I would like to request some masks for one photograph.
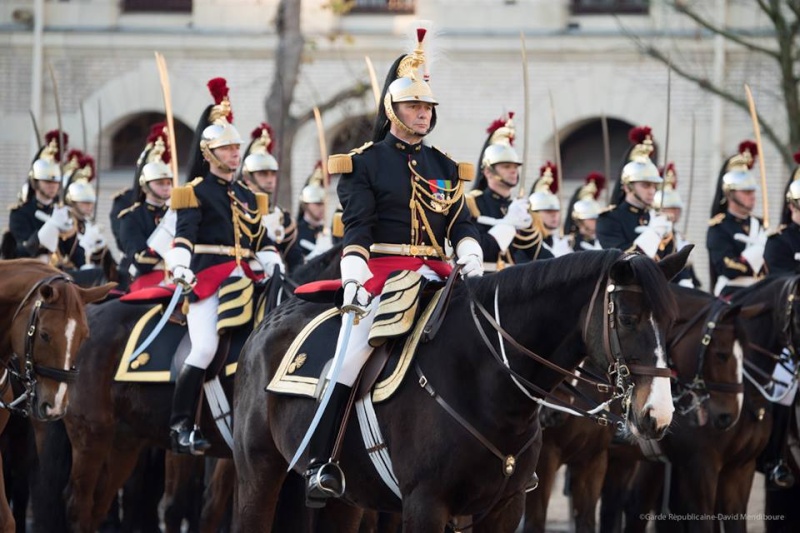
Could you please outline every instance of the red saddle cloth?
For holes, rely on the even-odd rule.
[[[315,303],[330,303],[334,302],[337,291],[341,289],[341,280],[321,280],[308,283],[300,286],[295,289],[294,293],[298,298]]]
[[[166,286],[150,286],[127,294],[121,297],[120,301],[133,304],[152,303],[165,303],[169,301],[176,289],[176,285],[168,285]]]

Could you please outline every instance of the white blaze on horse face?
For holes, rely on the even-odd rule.
[[[72,365],[71,360],[72,348],[77,326],[77,320],[70,318],[67,322],[65,329],[65,343],[64,366],[63,370],[68,371]],[[65,404],[67,389],[67,383],[60,382],[57,389],[52,408],[47,409],[48,416],[59,416],[63,415],[66,409]]]
[[[733,354],[736,359],[737,368],[736,373],[737,382],[742,384],[743,380],[743,358],[744,356],[742,347],[738,340],[734,340]],[[736,395],[739,410],[740,412],[743,404],[743,392],[741,392]]]
[[[672,398],[669,378],[665,377],[652,377],[650,392],[643,410],[644,413],[650,412],[650,416],[655,420],[658,429],[666,427],[671,423],[674,407]],[[657,325],[651,313],[649,320],[655,337],[656,345],[654,353],[656,357],[656,368],[667,368],[665,353],[661,343],[659,330]]]

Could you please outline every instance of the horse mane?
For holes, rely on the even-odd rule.
[[[339,276],[339,269],[331,264],[335,261],[338,265],[338,255],[341,255],[343,246],[342,243],[338,243],[329,250],[307,261],[306,263],[295,268],[289,275],[290,279],[299,285],[323,279],[337,279]]]
[[[535,261],[505,269],[491,276],[468,280],[480,301],[492,301],[496,289],[499,297],[511,301],[531,298],[531,287],[536,293],[556,290],[571,291],[576,282],[597,279],[599,275],[606,276],[612,265],[624,255],[622,251],[615,249],[594,251],[584,251],[567,255],[559,258]],[[644,296],[655,314],[673,320],[677,315],[677,307],[663,274],[655,262],[644,256],[636,254],[624,256],[633,270],[636,280],[642,287]]]

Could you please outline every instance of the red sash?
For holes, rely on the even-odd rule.
[[[236,267],[236,262],[233,260],[209,267],[197,273],[197,282],[194,288],[194,294],[198,300],[204,299],[214,294],[219,288],[222,283],[233,271]],[[261,280],[264,274],[255,274],[246,262],[242,262],[241,265],[246,276],[255,281]]]

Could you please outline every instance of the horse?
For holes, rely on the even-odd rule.
[[[2,371],[0,378],[0,394],[2,398],[0,413],[0,434],[6,426],[12,412],[43,421],[57,420],[65,415],[69,403],[69,391],[77,376],[78,349],[90,334],[83,308],[86,304],[103,298],[116,284],[111,284],[89,289],[80,288],[61,272],[36,260],[28,259],[0,260],[0,330],[0,360]],[[15,531],[15,521],[7,502],[0,458],[0,527],[4,532]],[[13,382],[22,387],[22,394],[15,398]]]
[[[735,294],[730,303],[740,308],[745,342],[741,343],[744,386],[741,414],[733,426],[709,424],[700,428],[690,427],[694,413],[687,420],[679,414],[676,420],[685,422],[676,425],[660,444],[671,465],[670,493],[661,497],[668,502],[670,512],[676,514],[711,515],[721,513],[726,531],[744,531],[746,527],[745,515],[758,457],[766,445],[772,428],[770,402],[762,391],[768,386],[778,355],[786,345],[800,348],[800,322],[793,310],[793,303],[799,295],[798,278],[789,279],[777,277],[764,280]],[[656,489],[661,486],[656,481],[663,475],[659,468],[647,467],[635,474],[632,482],[634,498],[628,505],[627,516],[628,530],[643,531],[645,526],[640,517],[656,507],[659,491],[652,489],[648,495],[644,488]],[[714,520],[697,520],[681,524],[668,521],[659,525],[665,528],[688,528],[699,531],[714,531]]]
[[[670,368],[674,370],[673,395],[677,400],[678,412],[669,432],[662,441],[668,441],[683,433],[691,435],[692,429],[710,422],[716,429],[723,430],[735,423],[741,410],[742,346],[746,342],[739,306],[732,306],[704,292],[669,284],[678,306],[678,317],[667,333],[667,354]],[[540,488],[527,495],[525,532],[544,531],[548,501],[556,471],[561,464],[569,464],[570,487],[576,531],[596,531],[595,513],[607,467],[607,454],[613,435],[612,428],[598,425],[587,419],[563,415],[559,423],[553,424],[544,431],[543,446],[537,471],[540,478]],[[584,385],[578,386],[590,398],[594,393]],[[614,476],[619,476],[619,469],[614,469]]]
[[[549,391],[587,355],[612,373],[625,404],[625,424],[637,436],[660,438],[671,421],[672,405],[665,372],[664,333],[677,313],[666,282],[685,265],[688,249],[656,263],[642,255],[626,255],[618,250],[590,252],[512,267],[485,278],[469,279],[453,288],[450,304],[438,334],[416,349],[413,377],[404,380],[390,399],[376,406],[380,428],[388,445],[402,501],[382,482],[364,452],[352,420],[346,426],[341,464],[350,478],[344,498],[359,507],[402,512],[403,528],[408,531],[442,531],[452,516],[480,515],[472,531],[514,531],[523,512],[524,489],[533,476],[541,440],[537,408],[524,393],[530,390]],[[286,474],[288,464],[316,407],[312,399],[269,394],[265,390],[287,348],[307,322],[331,306],[294,299],[279,307],[258,326],[243,349],[236,380],[234,404],[234,458],[237,474],[235,525],[241,531],[261,531],[272,525],[278,492]],[[485,306],[504,316],[500,327]],[[503,341],[490,340],[501,329]],[[507,352],[507,366],[496,350]]]

